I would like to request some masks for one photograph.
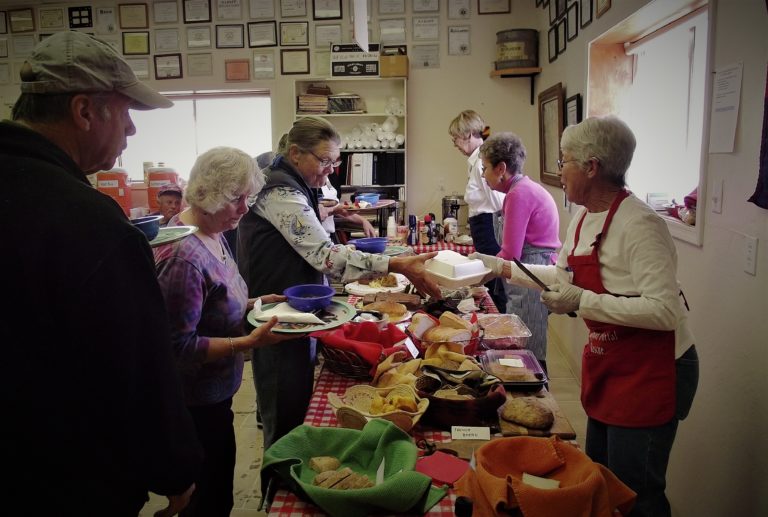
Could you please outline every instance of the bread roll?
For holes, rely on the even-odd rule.
[[[441,325],[430,329],[425,332],[422,339],[429,342],[454,342],[469,341],[472,336],[470,331],[465,329],[459,329],[447,327]]]
[[[440,326],[445,327],[464,330],[472,331],[472,324],[468,321],[453,313],[449,311],[444,311],[439,318]]]
[[[337,458],[329,456],[322,456],[318,457],[312,457],[309,462],[309,467],[316,472],[320,473],[331,470],[337,470],[340,466],[340,462]]]
[[[411,322],[407,328],[409,333],[418,339],[422,339],[425,332],[430,329],[437,326],[437,322],[430,316],[424,313],[415,313],[412,318]]]
[[[347,467],[337,471],[327,471],[332,473],[324,478],[322,482],[318,482],[316,485],[325,488],[333,488],[337,484],[347,477],[352,474],[352,470]],[[320,476],[327,474],[324,472],[315,477],[316,480]]]

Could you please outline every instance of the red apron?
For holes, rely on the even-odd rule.
[[[628,427],[647,427],[661,425],[671,420],[675,412],[675,332],[642,329],[584,319],[589,331],[589,340],[583,351],[581,398],[582,404],[589,417],[607,424]],[[599,247],[606,234],[615,213],[621,203],[630,194],[623,189],[613,201],[600,234],[592,245],[594,249],[590,255],[575,256],[573,250],[568,257],[568,264],[573,272],[573,284],[599,294],[610,294],[602,283],[599,260]],[[578,244],[585,213],[577,225],[574,240],[574,251]]]

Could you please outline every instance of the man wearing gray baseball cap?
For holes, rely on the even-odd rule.
[[[157,514],[174,515],[186,506],[203,458],[192,421],[183,402],[181,385],[171,349],[170,331],[161,291],[157,282],[152,251],[143,233],[133,227],[115,201],[91,187],[86,175],[111,168],[135,131],[129,110],[168,107],[173,103],[138,80],[126,62],[109,45],[82,32],[59,32],[38,44],[20,70],[21,94],[12,110],[12,121],[0,121],[0,229],[8,244],[0,255],[0,268],[5,272],[4,291],[14,298],[10,308],[0,312],[0,341],[5,345],[0,390],[4,424],[0,428],[3,467],[14,474],[2,485],[3,501],[27,501],[29,506],[13,515],[137,516],[151,491],[169,497],[169,506]],[[38,209],[29,210],[31,200]]]

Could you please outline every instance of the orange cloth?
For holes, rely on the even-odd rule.
[[[475,451],[475,469],[470,469],[455,483],[457,495],[470,498],[473,502],[473,516],[508,515],[510,510],[520,510],[525,517],[585,517],[612,516],[616,508],[625,516],[634,505],[636,494],[619,480],[609,469],[591,460],[582,452],[572,445],[555,436],[547,438],[527,437],[514,437],[492,440]],[[541,489],[522,483],[522,473],[561,481],[560,487],[553,489]]]

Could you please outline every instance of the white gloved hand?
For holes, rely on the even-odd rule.
[[[500,257],[473,252],[467,257],[470,259],[477,259],[482,260],[485,267],[490,269],[491,273],[488,275],[493,275],[494,277],[498,277],[502,276],[504,261],[505,260]]]
[[[572,284],[555,284],[549,287],[550,291],[543,291],[541,294],[541,301],[552,312],[556,314],[564,314],[577,311],[580,305],[580,300],[583,289]]]

